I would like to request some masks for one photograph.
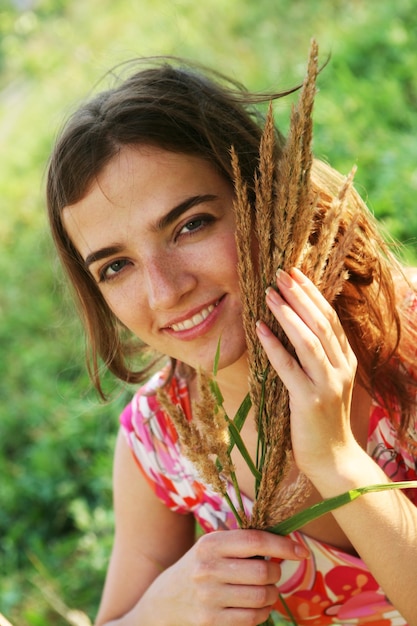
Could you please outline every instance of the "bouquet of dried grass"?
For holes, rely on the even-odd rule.
[[[250,205],[246,188],[242,180],[236,155],[232,152],[236,191],[235,211],[237,226],[236,238],[239,258],[240,289],[243,295],[243,320],[247,340],[250,369],[250,395],[258,421],[259,442],[258,463],[262,476],[256,487],[257,494],[251,522],[257,528],[266,528],[284,519],[309,493],[307,480],[302,474],[288,492],[279,488],[288,472],[291,460],[290,417],[287,390],[271,367],[255,333],[255,321],[262,318],[287,348],[292,349],[277,321],[265,304],[265,288],[273,284],[278,267],[285,270],[297,265],[317,286],[331,303],[340,291],[347,276],[343,265],[356,236],[356,218],[351,219],[341,238],[339,228],[343,206],[348,197],[353,177],[351,173],[327,213],[319,228],[316,218],[320,207],[311,185],[310,173],[313,161],[312,148],[312,114],[318,70],[318,47],[314,40],[311,46],[307,73],[297,105],[292,112],[288,138],[279,162],[274,161],[274,125],[272,111],[270,106],[260,147],[259,171],[255,181],[256,202],[254,211]],[[255,262],[252,252],[253,233],[255,233],[258,255]]]
[[[281,487],[291,465],[290,414],[288,392],[267,359],[255,332],[256,320],[262,319],[293,355],[293,349],[275,318],[265,305],[265,288],[274,283],[277,270],[298,267],[312,280],[329,302],[333,302],[342,289],[347,276],[345,260],[354,246],[358,232],[358,215],[352,215],[349,223],[341,222],[344,205],[351,191],[354,168],[347,178],[322,219],[317,219],[320,213],[320,199],[315,195],[310,176],[313,161],[312,148],[312,114],[318,70],[318,46],[314,40],[311,45],[307,72],[297,105],[293,108],[288,137],[281,156],[278,160],[274,157],[275,134],[272,105],[269,109],[260,146],[259,167],[255,180],[255,208],[249,200],[248,191],[242,178],[236,153],[231,148],[235,185],[236,237],[240,286],[243,303],[243,322],[247,343],[249,368],[249,392],[233,420],[225,413],[221,393],[216,381],[218,353],[214,365],[213,377],[204,372],[198,372],[200,401],[194,405],[192,422],[188,422],[179,406],[174,406],[163,390],[158,393],[160,401],[175,423],[184,452],[197,467],[202,478],[225,497],[241,528],[263,529],[284,535],[368,492],[394,488],[417,487],[417,482],[400,483],[362,487],[323,501],[292,515],[309,493],[309,481],[301,474],[289,488]],[[256,497],[250,519],[244,510],[238,483],[231,460],[231,452],[236,445],[254,476]],[[255,460],[250,457],[240,433],[251,407],[257,420],[258,448]],[[227,489],[228,480],[233,483],[237,495],[238,509],[229,496]]]
[[[279,159],[274,158],[275,134],[272,105],[269,109],[260,146],[259,167],[255,180],[255,207],[250,203],[246,186],[242,179],[237,158],[232,146],[232,163],[235,181],[236,238],[240,287],[243,303],[243,323],[246,336],[250,369],[249,393],[233,421],[223,411],[221,394],[214,378],[199,371],[199,386],[200,402],[194,406],[193,421],[188,423],[179,407],[172,404],[164,392],[159,393],[161,402],[176,424],[184,451],[197,466],[203,479],[227,497],[225,477],[232,481],[240,495],[230,456],[233,446],[237,445],[254,475],[256,497],[251,519],[247,519],[243,506],[235,513],[241,526],[266,529],[285,519],[308,493],[306,478],[302,474],[288,492],[279,488],[287,475],[291,460],[290,419],[288,392],[270,364],[256,336],[255,322],[262,318],[290,351],[290,346],[280,326],[265,304],[265,288],[274,283],[277,268],[288,269],[297,265],[316,284],[331,302],[339,292],[346,277],[344,260],[355,239],[356,222],[354,218],[344,230],[343,238],[338,235],[341,210],[348,196],[353,176],[349,176],[318,230],[316,216],[319,207],[310,180],[312,161],[312,114],[318,70],[318,45],[312,41],[307,72],[297,105],[293,108],[287,142]],[[240,436],[240,430],[252,405],[256,417],[258,433],[258,448],[256,461],[251,459]]]

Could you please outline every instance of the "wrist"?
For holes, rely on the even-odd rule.
[[[321,465],[315,467],[307,473],[309,479],[324,499],[339,495],[355,488],[376,484],[381,484],[389,480],[382,470],[365,451],[359,445],[355,440],[351,445],[336,449],[322,461]]]

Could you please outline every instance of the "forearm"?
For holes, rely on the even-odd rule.
[[[108,621],[97,621],[94,626],[168,626],[172,623],[165,620],[163,608],[157,598],[150,602],[149,603],[146,597],[138,601],[132,610],[131,610],[122,617]]]
[[[156,578],[136,601],[133,608],[126,606],[124,617],[114,618],[109,607],[107,616],[97,621],[96,626],[176,626],[195,626],[207,624],[221,624],[225,626],[260,624],[266,620],[278,598],[277,584],[281,575],[280,561],[285,560],[303,561],[308,555],[308,551],[300,544],[288,537],[280,537],[264,531],[254,530],[231,530],[214,532],[202,536],[194,546],[180,559]],[[258,553],[271,558],[253,559]]]
[[[158,598],[156,591],[154,596],[154,588],[158,583],[154,581],[140,598],[136,600],[134,606],[126,611],[119,617],[114,618],[114,613],[106,603],[106,608],[101,607],[101,610],[98,615],[94,626],[136,626],[140,624],[140,626],[154,626],[163,624],[167,626],[171,623],[161,619],[164,613],[163,608],[163,598]],[[113,614],[109,619],[109,612]],[[159,607],[156,612],[155,607]]]
[[[388,482],[388,478],[360,446],[356,439],[358,429],[362,433],[351,411],[353,390],[355,386],[357,361],[335,312],[313,284],[298,270],[293,269],[289,274],[281,271],[277,277],[278,291],[271,289],[267,290],[266,304],[282,327],[295,350],[298,359],[293,358],[284,346],[264,323],[258,323],[257,334],[271,364],[288,390],[291,415],[291,436],[294,459],[299,470],[309,477],[315,487],[324,498],[335,496],[357,487]],[[335,519],[394,605],[413,626],[417,626],[415,603],[417,595],[417,510],[400,491],[392,490],[364,495],[334,512]],[[367,432],[357,440],[365,444]]]
[[[364,495],[354,501],[334,511],[333,515],[390,600],[411,626],[417,626],[417,620],[415,599],[417,595],[417,509],[400,490],[388,490]],[[335,453],[333,460],[325,464],[311,477],[314,484],[324,498],[332,497],[356,487],[390,482],[384,472],[358,445],[345,452]]]

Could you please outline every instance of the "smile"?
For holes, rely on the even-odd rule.
[[[174,324],[169,327],[176,332],[188,330],[198,325],[204,321],[210,314],[214,310],[218,303],[211,304],[207,307],[203,309],[198,313],[194,315],[190,318]]]

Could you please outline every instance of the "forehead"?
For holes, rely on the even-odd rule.
[[[206,160],[198,156],[168,151],[158,147],[145,145],[125,146],[108,162],[90,184],[86,193],[81,200],[63,209],[72,209],[92,196],[103,196],[109,201],[117,205],[125,200],[129,191],[141,191],[141,197],[152,186],[155,193],[167,191],[176,191],[180,197],[182,190],[180,185],[192,186],[194,180],[196,184],[201,184],[201,178],[205,178],[212,183],[214,178],[224,178],[217,171],[215,167]]]
[[[90,186],[86,195],[79,201],[64,208],[62,215],[63,224],[73,243],[82,255],[102,244],[103,236],[115,238],[126,235],[126,230],[135,225],[144,234],[151,231],[164,214],[186,198],[194,195],[215,194],[221,197],[228,197],[232,191],[232,185],[207,161],[196,156],[171,152],[151,146],[123,148],[103,169]]]

